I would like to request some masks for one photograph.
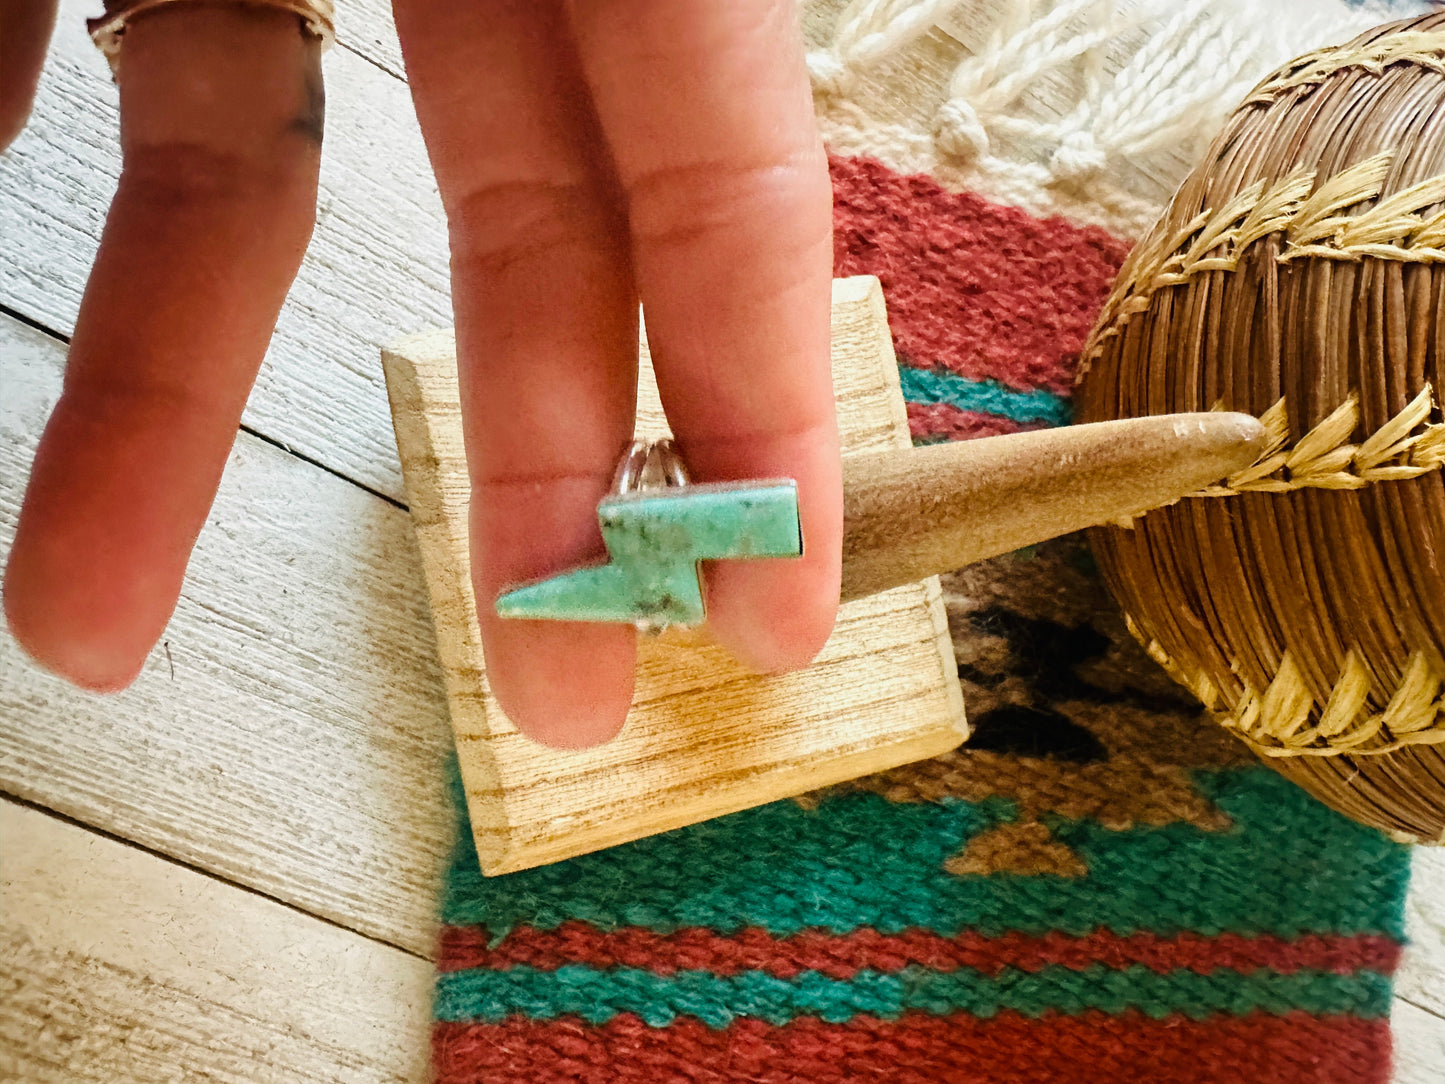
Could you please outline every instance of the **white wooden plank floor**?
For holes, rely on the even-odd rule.
[[[452,834],[442,775],[450,733],[414,538],[406,511],[253,436],[240,435],[165,640],[131,690],[107,699],[83,694],[29,666],[11,637],[0,640],[0,786],[3,790],[419,954],[431,950],[435,881]],[[32,450],[61,387],[63,344],[8,317],[0,317],[0,551],[9,549]]]
[[[297,910],[35,809],[0,799],[0,894],[4,916],[0,939],[6,995],[0,1002],[0,1078],[34,1084],[67,1084],[196,1079],[244,1082],[417,1081],[426,1079],[431,968],[427,961]]]
[[[341,8],[340,46],[325,59],[329,97],[320,222],[298,286],[292,294],[165,643],[131,691],[101,701],[39,673],[0,632],[0,918],[0,1081],[396,1081],[425,1079],[426,1005],[436,883],[451,831],[439,768],[450,739],[414,545],[401,494],[376,345],[401,333],[449,323],[444,228],[404,84],[386,0],[353,0]],[[58,388],[64,349],[117,170],[114,87],[80,27],[92,4],[66,0],[32,126],[0,164],[0,304],[0,338],[0,560],[7,553],[31,452]],[[1445,1082],[1445,852],[1419,852],[1409,910],[1411,945],[1396,989],[1397,1080],[1405,1084]]]

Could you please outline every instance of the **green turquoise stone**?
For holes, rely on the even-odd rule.
[[[501,594],[495,608],[501,617],[628,623],[656,626],[701,624],[705,615],[698,563],[704,560],[797,557],[803,553],[795,482],[788,480],[762,483],[704,484],[641,490],[606,498],[598,504],[599,524],[610,559],[606,564],[576,569]]]

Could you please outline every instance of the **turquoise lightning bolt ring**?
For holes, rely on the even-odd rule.
[[[682,460],[669,440],[652,443],[633,441],[620,461],[611,493],[597,504],[599,523],[609,557],[607,563],[578,568],[504,591],[495,602],[499,617],[632,624],[645,631],[702,624],[706,614],[699,562],[706,560],[801,557],[803,550],[795,480],[784,479],[714,484],[691,484]]]

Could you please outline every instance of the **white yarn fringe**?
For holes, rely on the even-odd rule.
[[[824,134],[840,152],[872,154],[897,169],[931,172],[943,180],[1040,213],[1059,212],[1137,233],[1155,216],[1202,146],[1218,131],[1226,114],[1263,75],[1291,58],[1424,7],[1413,2],[1351,6],[1340,0],[929,0],[850,0],[838,14],[827,46],[809,53],[808,64]],[[952,73],[938,72],[938,56],[952,54]],[[928,98],[904,105],[889,101],[889,94]]]

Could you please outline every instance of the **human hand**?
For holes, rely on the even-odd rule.
[[[595,506],[632,431],[639,298],[668,417],[694,479],[797,478],[806,554],[801,561],[722,562],[707,570],[712,634],[746,662],[769,671],[805,665],[828,636],[838,597],[842,488],[829,366],[830,195],[791,0],[576,0],[572,3],[397,0],[396,16],[418,112],[450,225],[454,306],[472,499],[473,570],[490,681],[506,712],[531,736],[558,745],[589,745],[616,732],[631,700],[635,637],[632,628],[499,620],[490,605],[503,586],[555,572],[601,553]],[[319,47],[288,13],[232,3],[174,4],[147,12],[128,27],[119,65],[124,168],[78,319],[63,393],[40,444],[5,579],[5,612],[18,640],[42,663],[89,689],[120,689],[135,677],[170,616],[283,298],[300,264],[314,217],[322,106]]]

